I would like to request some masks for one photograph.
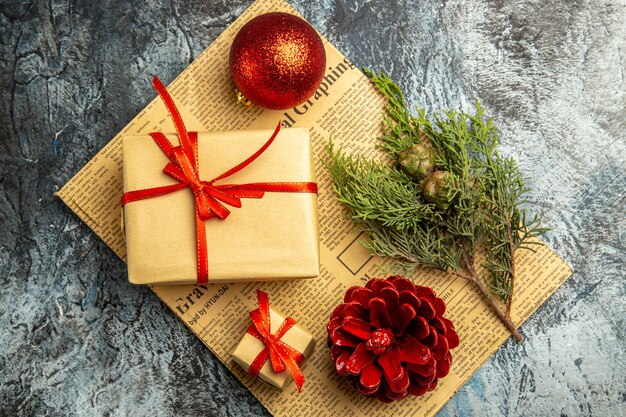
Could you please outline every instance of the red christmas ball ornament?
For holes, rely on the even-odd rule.
[[[236,86],[243,95],[252,102],[262,107],[275,110],[291,108],[302,103],[312,96],[321,83],[326,65],[326,57],[322,40],[314,29],[303,19],[287,13],[267,13],[254,18],[244,25],[234,39],[230,53],[230,70]]]
[[[374,396],[384,402],[399,400],[409,395],[419,396],[436,388],[438,379],[448,375],[452,361],[450,350],[458,346],[459,339],[452,322],[443,316],[446,308],[445,302],[437,296],[429,287],[417,286],[405,278],[395,276],[385,279],[373,278],[363,287],[353,286],[346,292],[343,303],[336,307],[331,316],[327,329],[331,357],[339,374],[347,377],[351,384],[367,396]]]

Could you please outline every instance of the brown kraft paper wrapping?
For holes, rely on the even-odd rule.
[[[248,371],[252,363],[265,347],[264,343],[246,332],[232,354],[233,360]],[[301,369],[315,347],[315,338],[297,323],[284,334],[281,340],[299,352],[301,352],[305,358],[304,362],[300,364]],[[258,376],[261,380],[282,390],[293,381],[291,375],[286,370],[278,374],[273,371],[269,358],[262,367]],[[272,335],[278,330],[285,319],[285,316],[277,312],[270,307],[270,319]]]
[[[317,195],[313,193],[266,192],[262,199],[242,199],[242,208],[226,206],[232,213],[224,220],[213,218],[205,221],[208,249],[209,282],[264,281],[316,277],[319,273],[319,256]],[[193,195],[188,188],[173,193],[130,203],[124,206],[124,228],[126,235],[129,281],[136,284],[190,284],[196,282],[196,252],[195,211]],[[308,128],[282,129],[271,146],[249,166],[216,184],[239,184],[257,182],[315,182]],[[200,179],[211,180],[244,160],[262,146],[272,134],[272,129],[222,132],[199,132],[198,137],[198,152]],[[125,192],[173,184],[177,182],[162,171],[169,160],[149,135],[123,137],[123,184]],[[166,135],[173,144],[178,142],[176,135]]]

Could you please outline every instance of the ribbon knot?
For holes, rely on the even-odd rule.
[[[185,151],[182,145],[177,147],[172,148],[171,152],[167,153],[171,161],[163,170],[166,174],[182,183],[187,184],[192,191],[197,212],[202,220],[207,220],[214,216],[225,218],[224,211],[228,212],[228,210],[216,201],[214,197],[208,195],[205,189],[205,182],[200,180],[197,159],[197,135],[194,131],[189,134],[189,142],[191,150],[191,155]],[[162,142],[164,137],[160,134],[152,133],[153,138],[157,143]],[[212,205],[209,201],[210,197],[214,200]],[[167,148],[167,144],[163,144],[162,148]]]
[[[157,197],[184,189],[189,187],[193,194],[196,213],[196,233],[197,285],[208,283],[208,261],[206,235],[204,222],[214,217],[225,220],[231,212],[224,205],[241,208],[241,198],[262,198],[266,192],[294,192],[317,193],[317,184],[312,182],[270,182],[239,184],[215,184],[221,180],[226,179],[245,168],[267,150],[280,131],[280,121],[269,139],[256,152],[240,163],[210,181],[202,181],[199,176],[198,157],[198,133],[187,131],[177,107],[161,81],[155,75],[153,85],[164,103],[174,123],[180,142],[179,146],[174,147],[162,132],[153,132],[149,134],[170,161],[162,171],[179,182],[176,184],[126,192],[121,197],[121,206],[135,201]]]
[[[197,197],[200,194],[204,192],[205,192],[203,182],[201,181],[195,181],[190,184],[190,186],[194,195]]]
[[[269,299],[267,295],[264,291],[257,290],[258,309],[249,312],[252,322],[247,331],[247,333],[260,340],[266,346],[257,356],[250,366],[249,372],[252,376],[256,377],[265,363],[269,358],[272,369],[275,373],[280,373],[287,370],[294,380],[299,393],[304,383],[304,376],[299,366],[304,359],[304,355],[280,339],[296,324],[296,320],[290,317],[285,318],[276,333],[272,334],[271,329]]]

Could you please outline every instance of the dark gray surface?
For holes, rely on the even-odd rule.
[[[149,290],[127,284],[124,264],[55,197],[54,193],[153,97],[149,75],[156,73],[168,83],[245,9],[249,1],[176,0],[172,2],[107,0],[29,2],[6,0],[0,2],[0,262],[0,415],[169,416],[256,416],[268,413]],[[528,206],[545,217],[548,244],[574,268],[574,275],[523,327],[524,345],[509,340],[442,410],[439,416],[624,416],[626,393],[624,347],[625,285],[626,83],[626,5],[623,0],[590,1],[457,1],[369,2],[300,0],[292,4],[356,64],[386,70],[407,90],[411,102],[431,108],[460,107],[467,110],[475,96],[482,100],[503,131],[503,152],[515,156],[533,189]]]

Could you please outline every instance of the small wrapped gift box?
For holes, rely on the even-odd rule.
[[[315,345],[315,340],[311,334],[296,323],[294,319],[283,315],[270,308],[267,296],[263,291],[256,291],[260,307],[250,313],[252,323],[232,354],[234,360],[253,376],[257,376],[262,380],[282,390],[294,379],[299,391],[305,381],[300,366],[306,358],[310,357]]]
[[[174,105],[171,111],[179,135],[154,133],[142,136],[128,136],[123,138],[124,228],[127,248],[128,275],[130,282],[138,284],[192,284],[214,282],[261,281],[317,277],[319,273],[319,254],[317,197],[308,128],[215,132],[186,132]],[[201,218],[203,206],[206,219]],[[167,93],[162,86],[161,96]]]

